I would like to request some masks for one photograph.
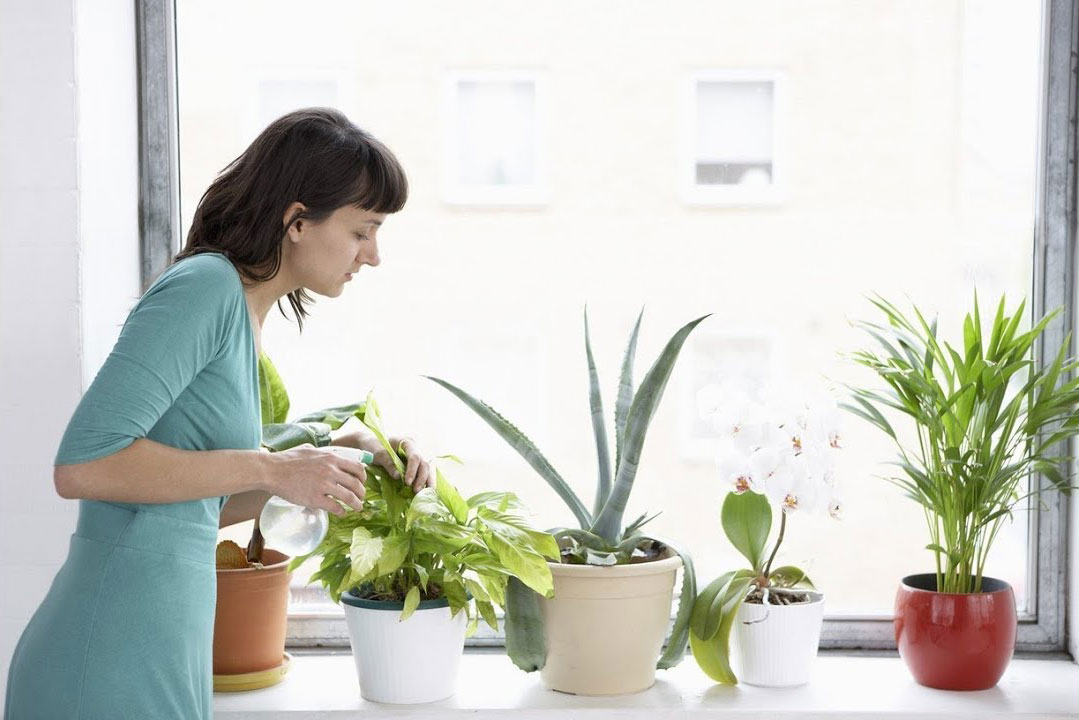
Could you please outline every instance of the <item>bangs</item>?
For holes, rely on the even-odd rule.
[[[379,142],[369,138],[369,144],[357,159],[357,163],[362,169],[347,203],[364,210],[380,213],[391,214],[400,211],[406,203],[408,195],[408,183],[404,170],[392,152]]]

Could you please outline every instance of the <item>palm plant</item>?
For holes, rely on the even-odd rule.
[[[870,300],[886,317],[887,325],[866,322],[856,323],[871,336],[880,350],[854,352],[852,360],[873,370],[888,386],[884,391],[851,388],[854,405],[843,406],[888,434],[899,449],[900,476],[888,478],[924,508],[931,541],[926,547],[935,555],[938,592],[980,593],[987,555],[1004,521],[1011,518],[1016,507],[1039,490],[1024,491],[1023,483],[1030,475],[1041,473],[1057,491],[1070,490],[1053,447],[1079,433],[1079,379],[1070,379],[1079,362],[1066,356],[1070,333],[1051,363],[1041,368],[1033,360],[1032,348],[1059,310],[1047,314],[1029,331],[1019,332],[1026,302],[1008,316],[1002,296],[987,338],[983,331],[976,294],[973,313],[964,318],[962,353],[937,337],[937,322],[928,323],[916,306],[912,320],[879,295]],[[914,420],[918,445],[910,449],[904,446],[881,410],[898,411]]]
[[[645,514],[623,526],[624,513],[636,476],[645,437],[683,344],[694,328],[709,316],[703,316],[681,327],[668,342],[638,388],[633,390],[633,368],[642,312],[633,328],[623,359],[615,409],[615,451],[612,465],[598,375],[593,356],[586,308],[585,313],[585,345],[590,384],[589,402],[598,458],[598,472],[595,496],[591,511],[535,445],[525,434],[489,405],[443,379],[428,377],[460,399],[512,446],[533,469],[556,491],[576,518],[578,527],[550,530],[559,542],[562,562],[598,565],[626,564],[635,559],[649,559],[667,546],[641,532],[642,527],[656,516]],[[546,659],[537,596],[512,578],[507,593],[506,642],[508,653],[517,665],[528,672],[542,667]],[[663,669],[675,666],[681,659],[688,641],[688,622],[697,586],[689,555],[676,549],[683,562],[683,577],[678,614],[668,647],[657,666]]]

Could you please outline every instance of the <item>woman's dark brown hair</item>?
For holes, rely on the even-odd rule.
[[[260,282],[273,278],[280,269],[283,242],[291,225],[299,220],[317,223],[329,217],[336,209],[348,205],[378,213],[395,213],[404,206],[409,189],[403,168],[387,147],[349,121],[341,112],[328,108],[309,108],[292,112],[271,123],[240,156],[224,169],[205,192],[196,209],[183,251],[175,257],[174,262],[204,252],[223,253],[247,281]],[[301,331],[311,298],[303,288],[287,294]],[[295,213],[283,224],[284,213],[293,202],[303,203],[307,210]]]

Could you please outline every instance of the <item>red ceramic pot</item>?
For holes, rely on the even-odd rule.
[[[918,683],[929,687],[951,690],[984,690],[996,685],[1011,659],[1016,641],[1017,619],[1014,595],[1009,583],[991,578],[983,578],[981,593],[957,594],[936,592],[936,574],[919,574],[905,577],[896,595],[894,626],[898,650]]]

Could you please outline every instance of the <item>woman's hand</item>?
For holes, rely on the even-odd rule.
[[[404,479],[400,476],[392,459],[373,434],[359,431],[340,435],[332,440],[333,445],[351,447],[370,451],[374,456],[374,463],[385,469],[390,476],[403,482],[417,492],[426,487],[434,487],[435,477],[428,463],[415,447],[415,441],[410,438],[386,438],[392,447],[399,449],[399,458],[405,462]]]
[[[278,496],[295,504],[313,508],[321,508],[341,517],[347,513],[334,498],[357,510],[362,510],[365,491],[366,470],[363,464],[325,450],[318,449],[310,445],[302,445],[282,452],[269,454],[272,469],[270,473],[267,490]]]
[[[435,478],[428,463],[416,449],[414,441],[410,438],[397,439],[388,437],[391,446],[398,449],[399,455],[405,462],[405,475],[402,481],[416,492],[435,485]],[[399,477],[392,460],[384,449],[380,449],[375,455],[375,462],[387,470],[394,477]]]

